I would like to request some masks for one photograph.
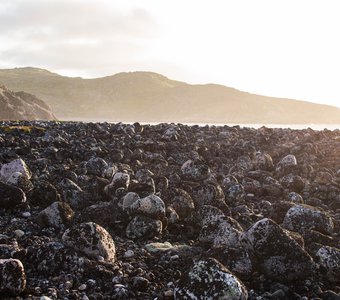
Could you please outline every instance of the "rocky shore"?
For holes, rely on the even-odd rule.
[[[225,126],[190,126],[178,124],[162,124],[158,125],[24,121],[20,122],[0,122],[0,291],[1,299],[201,299],[340,299],[340,130],[301,130],[261,128],[257,129]]]

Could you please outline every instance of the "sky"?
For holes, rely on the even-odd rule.
[[[213,83],[221,84],[256,94],[297,99],[333,105],[340,107],[340,89],[338,83],[340,76],[340,35],[339,0],[333,0],[119,0],[1,0],[0,11],[0,69],[29,66],[44,68],[62,75],[89,78],[100,77],[128,71],[153,71],[173,79],[194,84]]]

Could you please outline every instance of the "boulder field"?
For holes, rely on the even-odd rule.
[[[156,125],[36,121],[8,122],[0,122],[0,299],[80,299],[84,300],[121,299],[257,299],[317,299],[334,300],[340,298],[340,130],[302,130],[262,128],[257,129],[235,126],[191,126],[180,124],[160,124]]]

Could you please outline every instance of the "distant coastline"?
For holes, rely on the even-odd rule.
[[[244,123],[240,124],[230,123],[198,123],[176,122],[173,123],[179,123],[191,126],[195,125],[204,126],[208,125],[211,126],[222,126],[226,125],[229,126],[233,126],[248,127],[257,129],[263,126],[270,128],[289,128],[298,130],[301,129],[305,129],[310,128],[316,130],[322,130],[326,129],[331,130],[340,130],[340,124],[258,124]],[[131,123],[131,124],[135,122],[120,120],[121,121],[115,120],[100,119],[90,118],[65,118],[59,121],[81,122],[90,123],[90,122],[97,123],[105,123],[103,122],[112,123],[116,123],[121,122],[126,124]],[[172,123],[170,122],[149,122],[137,121],[142,124],[146,124],[155,125],[161,123]]]

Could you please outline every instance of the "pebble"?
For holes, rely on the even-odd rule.
[[[24,236],[25,234],[25,232],[19,229],[17,230],[15,230],[14,233],[18,239],[19,238],[20,238]]]

